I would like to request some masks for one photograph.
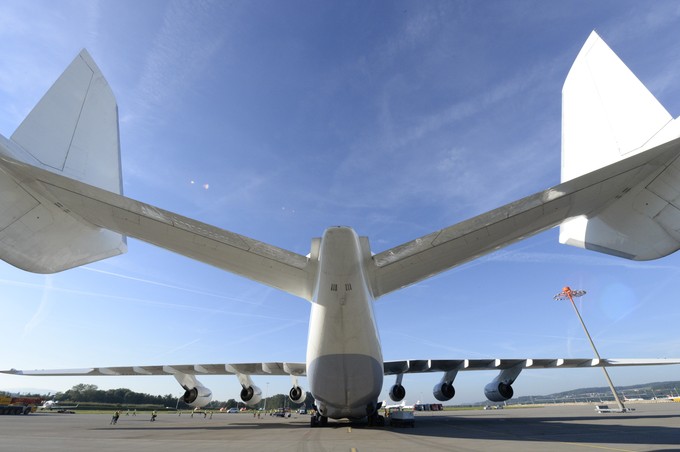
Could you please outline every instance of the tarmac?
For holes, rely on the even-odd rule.
[[[680,451],[680,402],[629,404],[634,412],[598,414],[593,405],[555,406],[490,410],[432,412],[417,412],[415,428],[388,427],[368,428],[365,424],[329,420],[328,428],[310,428],[309,416],[293,414],[290,418],[264,416],[258,419],[247,413],[215,413],[212,418],[197,414],[192,418],[189,413],[160,412],[156,422],[150,422],[150,414],[140,413],[135,416],[122,414],[117,425],[110,425],[111,414],[78,414],[36,413],[25,416],[0,416],[0,450],[45,451],[115,451],[165,452],[194,450],[207,451],[342,451],[346,452],[427,450],[432,451],[627,451]]]

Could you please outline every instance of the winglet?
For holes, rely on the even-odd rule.
[[[672,117],[653,95],[628,68],[594,30],[583,46],[572,66],[565,81],[562,92],[562,183],[648,149],[648,142],[671,121]]]
[[[108,83],[87,50],[83,49],[57,80],[11,136],[12,141],[18,144],[44,165],[74,179],[120,194],[122,193],[117,103]]]
[[[33,169],[61,175],[118,194],[122,194],[117,105],[111,89],[87,51],[82,50],[24,120],[9,140],[0,142],[0,154],[7,158],[0,159],[0,192],[0,259],[28,271],[43,273],[52,273],[117,255],[126,251],[125,238],[120,234],[100,228],[74,215],[72,211],[30,173]]]

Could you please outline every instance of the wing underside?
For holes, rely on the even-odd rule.
[[[276,362],[268,362],[264,363],[213,364],[164,365],[134,366],[98,367],[73,369],[18,370],[13,369],[0,372],[9,374],[33,376],[151,376],[185,374],[190,375],[285,375],[302,376],[306,375],[306,365],[302,363]]]
[[[442,360],[414,360],[388,361],[384,362],[384,375],[396,375],[408,373],[422,373],[460,371],[487,370],[502,370],[514,368],[529,369],[554,369],[577,368],[633,366],[664,365],[680,364],[680,359],[604,359],[582,358],[544,358],[536,359],[464,359]]]

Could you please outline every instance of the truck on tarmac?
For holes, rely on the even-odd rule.
[[[36,411],[36,407],[39,406],[42,401],[41,397],[24,397],[18,396],[16,397],[4,395],[0,395],[0,415],[25,415]]]

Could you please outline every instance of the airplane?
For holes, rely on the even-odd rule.
[[[406,404],[405,400],[401,400],[401,402],[397,404],[388,404],[384,399],[381,406],[381,409],[385,409],[389,410],[391,408],[399,408],[403,410],[413,410],[415,405],[419,405],[420,401],[419,400],[414,404],[410,405],[406,405]]]
[[[45,401],[44,404],[39,407],[40,410],[50,410],[48,411],[57,410],[66,410],[78,408],[79,404],[68,406],[60,405],[58,401],[54,400],[48,400],[50,401]]]
[[[369,425],[381,425],[379,397],[385,376],[396,377],[389,392],[393,402],[405,399],[404,374],[436,371],[441,377],[432,390],[436,400],[449,401],[455,394],[453,383],[458,372],[494,369],[499,374],[483,388],[489,401],[501,402],[513,397],[512,385],[523,370],[637,365],[678,364],[679,359],[428,359],[384,361],[373,310],[374,300],[547,229],[560,226],[559,242],[632,260],[657,259],[680,249],[680,126],[594,31],[588,38],[568,73],[563,89],[561,184],[381,252],[373,253],[368,239],[346,226],[329,226],[319,238],[312,238],[309,255],[299,254],[123,196],[120,158],[117,105],[111,88],[87,51],[83,49],[8,140],[0,136],[0,259],[29,272],[54,273],[124,253],[128,235],[306,299],[311,305],[305,363],[278,362],[102,367],[79,369],[2,371],[14,375],[172,375],[185,391],[183,401],[198,408],[210,402],[213,393],[196,378],[204,374],[236,375],[241,386],[241,399],[252,407],[262,399],[262,390],[251,380],[253,375],[289,375],[291,380],[290,400],[302,403],[306,394],[297,379],[305,375],[318,412],[311,419],[311,426],[325,425],[329,419],[367,418]]]

